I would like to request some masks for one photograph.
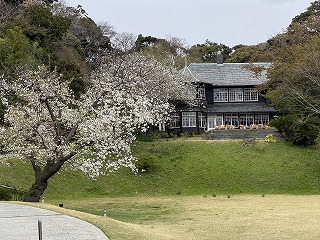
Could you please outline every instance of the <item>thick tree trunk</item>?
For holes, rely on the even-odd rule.
[[[47,181],[42,181],[38,179],[31,187],[28,192],[24,199],[23,198],[23,202],[39,202],[40,199],[48,185]]]
[[[48,185],[48,181],[52,176],[58,172],[64,163],[75,155],[76,155],[76,152],[72,152],[67,155],[63,157],[62,157],[54,162],[51,161],[47,161],[47,162],[43,169],[36,163],[35,159],[31,159],[31,163],[35,173],[35,181],[34,183],[29,190],[27,194],[23,200],[25,202],[39,202],[40,199],[46,189]]]

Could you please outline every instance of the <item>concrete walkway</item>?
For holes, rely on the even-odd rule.
[[[75,218],[51,211],[23,205],[1,202],[0,203],[0,239],[5,240],[39,240],[38,227],[38,220],[41,220],[42,226],[42,232],[43,240],[106,240],[108,239],[102,231],[93,225],[79,219]]]

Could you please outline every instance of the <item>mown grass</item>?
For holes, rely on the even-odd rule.
[[[263,239],[296,239],[298,235],[308,237],[307,229],[311,231],[313,239],[317,239],[315,219],[320,216],[318,212],[313,210],[319,197],[320,188],[320,162],[319,149],[312,147],[301,147],[289,145],[285,142],[267,143],[259,141],[253,146],[243,146],[243,141],[209,141],[177,140],[175,141],[141,142],[134,146],[134,153],[140,161],[139,166],[144,166],[149,171],[134,173],[127,169],[123,169],[92,180],[79,171],[63,170],[51,179],[45,195],[45,202],[53,205],[42,204],[37,206],[46,206],[86,220],[98,226],[112,239],[212,239],[213,236],[219,239],[245,239],[262,239],[265,234],[272,233]],[[32,184],[33,174],[30,166],[13,159],[0,163],[0,183],[20,189],[26,189]],[[303,228],[294,218],[301,216],[303,221],[312,221]],[[106,209],[108,218],[106,222],[103,218],[103,213]],[[60,203],[64,203],[65,208],[55,208]],[[282,220],[286,225],[278,229]],[[293,195],[310,195],[308,196],[291,196]]]
[[[145,172],[133,173],[128,169],[124,169],[101,176],[95,180],[89,178],[84,174],[78,171],[63,170],[49,181],[49,186],[45,194],[46,200],[55,199],[70,199],[100,197],[155,196],[190,195],[199,195],[208,196],[225,194],[320,194],[320,160],[319,149],[312,147],[302,147],[289,145],[285,142],[267,143],[259,141],[253,146],[243,146],[242,141],[179,141],[142,142],[133,147],[134,153],[141,162],[148,165],[149,170]],[[0,164],[0,184],[8,185],[20,189],[28,189],[33,179],[33,173],[30,165],[11,159]]]
[[[320,158],[318,154],[318,149],[290,146],[283,142],[271,143],[258,142],[255,146],[243,146],[241,141],[164,141],[166,142],[140,143],[134,148],[134,153],[140,160],[149,163],[149,172],[132,173],[129,169],[125,169],[99,177],[97,180],[91,181],[80,173],[74,172],[64,172],[54,178],[46,194],[49,198],[66,197],[64,193],[70,192],[74,196],[81,195],[82,197],[99,196],[117,197],[122,196],[155,196],[188,195],[253,194],[318,194],[320,190],[319,180],[320,174]]]
[[[266,239],[270,240],[287,239],[320,239],[320,234],[318,230],[319,224],[320,210],[319,206],[320,196],[282,195],[267,195],[263,197],[254,195],[237,195],[229,197],[223,196],[214,197],[192,196],[146,197],[95,198],[84,200],[70,200],[66,201],[66,207],[83,211],[88,211],[85,209],[107,210],[108,216],[105,220],[102,213],[97,215],[68,209],[46,204],[32,204],[38,207],[42,207],[89,221],[97,226],[112,240],[134,240],[139,239],[154,240],[175,239],[173,240],[192,239],[221,239],[232,240],[243,239],[247,240]],[[109,214],[117,209],[135,216],[133,219],[122,216],[124,220],[110,218]]]

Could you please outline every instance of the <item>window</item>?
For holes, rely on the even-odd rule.
[[[171,116],[170,127],[173,128],[180,128],[181,124],[180,118],[180,114],[178,113],[172,113]]]
[[[269,114],[267,113],[259,113],[255,114],[255,124],[261,124],[266,125],[269,121]]]
[[[240,125],[247,126],[249,126],[254,123],[254,114],[250,113],[246,114],[241,114],[239,115]]]
[[[205,85],[198,85],[197,88],[197,94],[196,98],[202,100],[206,100],[205,89]]]
[[[198,115],[198,126],[201,128],[206,128],[206,117],[205,113],[203,113],[199,112]]]
[[[258,101],[258,91],[256,89],[252,88],[244,88],[244,101]]]
[[[165,123],[159,123],[159,131],[166,131],[166,127]]]
[[[228,102],[228,88],[217,88],[213,90],[214,96],[214,101],[217,102]]]
[[[182,127],[196,127],[196,112],[182,112]]]
[[[224,118],[225,120],[225,125],[239,126],[237,125],[239,125],[239,121],[238,114],[225,114]]]
[[[232,102],[242,102],[243,100],[243,89],[241,88],[230,88],[229,91],[229,101]]]
[[[212,115],[208,115],[208,130],[213,129],[214,129],[216,125],[217,126],[223,125],[223,115],[221,114],[216,114]]]

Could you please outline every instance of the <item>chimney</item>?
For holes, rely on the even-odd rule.
[[[223,56],[220,50],[219,50],[216,55],[216,63],[219,64],[223,64],[224,61]]]

